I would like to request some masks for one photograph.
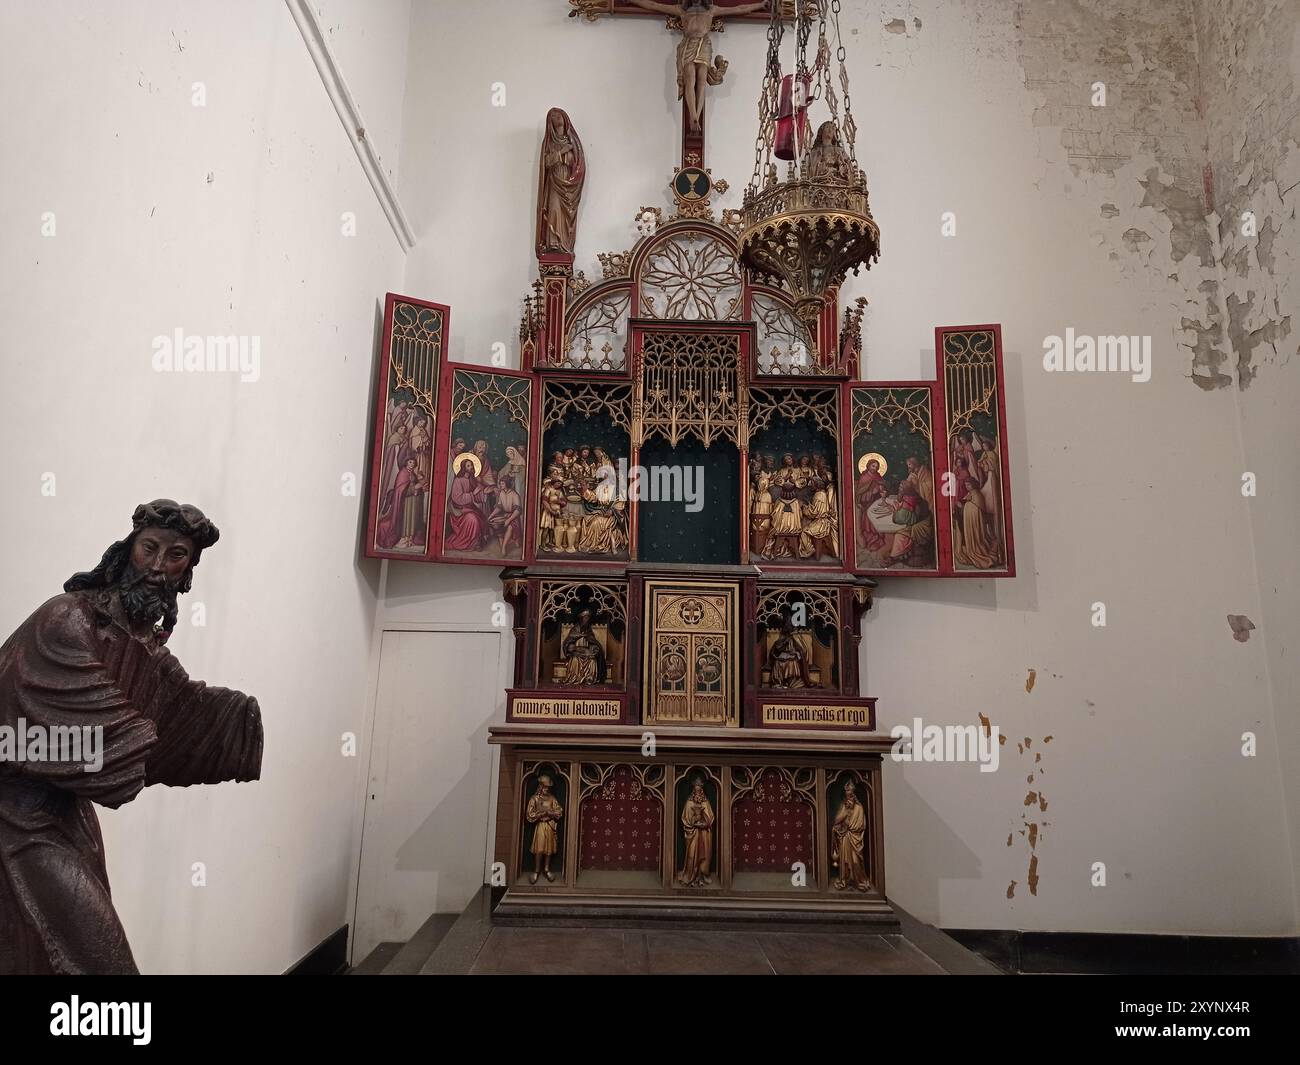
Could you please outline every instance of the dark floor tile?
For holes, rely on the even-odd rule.
[[[628,974],[650,974],[648,945],[645,932],[637,931],[626,931],[624,935],[625,953]]]
[[[694,974],[717,975],[753,974],[771,975],[773,970],[756,936],[748,933],[714,932],[650,931],[645,933],[649,972],[656,974]]]
[[[943,969],[900,936],[890,936],[848,933],[795,932],[762,934],[757,937],[777,973],[784,975],[843,974],[862,975],[941,974]]]
[[[572,974],[621,975],[628,972],[623,932],[614,930],[580,929],[576,930],[500,927],[492,929],[470,971],[474,975],[503,974],[555,975]]]

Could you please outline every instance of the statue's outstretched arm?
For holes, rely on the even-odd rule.
[[[668,15],[679,15],[683,12],[680,4],[670,4],[658,2],[655,0],[629,0],[630,3],[645,10]]]

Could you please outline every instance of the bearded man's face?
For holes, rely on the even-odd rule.
[[[145,623],[157,622],[166,613],[173,616],[180,585],[193,560],[194,546],[192,539],[174,530],[160,527],[146,527],[135,538],[128,564],[119,581],[119,590],[124,609],[132,622]]]

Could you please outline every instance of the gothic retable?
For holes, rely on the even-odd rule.
[[[523,305],[518,370],[445,361],[450,308],[389,293],[378,365],[365,555],[376,558],[498,566],[514,619],[515,662],[505,724],[490,729],[502,752],[494,851],[505,892],[495,919],[533,922],[562,913],[643,917],[770,912],[812,920],[892,923],[884,881],[881,760],[891,741],[876,731],[875,700],[859,692],[859,627],[880,577],[948,579],[1015,575],[1000,329],[996,324],[937,328],[934,380],[860,381],[862,300],[841,310],[835,288],[812,323],[796,314],[796,294],[755,279],[739,262],[737,212],[716,219],[711,198],[727,187],[689,159],[686,141],[682,169],[671,187],[675,212],[643,206],[632,214],[641,235],[632,248],[600,255],[604,277],[593,283],[574,271],[573,240],[537,241],[538,278]],[[552,109],[544,125],[535,232],[557,232],[545,155],[558,134],[579,145],[570,116]]]

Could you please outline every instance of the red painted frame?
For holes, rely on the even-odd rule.
[[[389,375],[391,369],[389,355],[391,345],[394,308],[399,302],[439,311],[442,317],[442,339],[437,376],[439,389],[434,415],[434,461],[431,467],[431,477],[437,483],[437,440],[441,427],[441,411],[443,399],[443,381],[442,374],[450,331],[451,306],[388,292],[385,296],[384,311],[379,350],[376,361],[374,402],[368,482],[366,487],[367,517],[363,557],[371,558],[426,562],[435,560],[435,549],[441,525],[434,522],[437,500],[431,485],[428,521],[429,534],[423,554],[388,551],[375,547],[380,501],[378,492],[383,454]]]
[[[975,325],[935,327],[935,351],[937,386],[935,397],[944,431],[944,467],[947,471],[949,445],[943,370],[943,336],[948,333],[991,331],[994,337],[994,355],[997,390],[997,411],[1000,437],[999,450],[1001,477],[1001,494],[1005,534],[1006,568],[986,570],[956,570],[952,562],[950,502],[947,507],[949,514],[945,522],[945,537],[947,541],[947,567],[941,576],[964,578],[1014,577],[1016,573],[1015,564],[1013,518],[1009,469],[1009,450],[1001,325],[995,323]]]

